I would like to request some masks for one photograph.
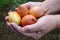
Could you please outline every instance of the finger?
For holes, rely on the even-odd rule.
[[[33,25],[28,25],[23,27],[22,30],[22,32],[31,32],[29,33],[34,32],[35,26],[37,27],[36,24],[31,24]]]
[[[17,24],[12,22],[11,24],[13,28],[17,30],[19,32],[23,31],[22,30],[22,27],[17,25]]]
[[[59,11],[56,9],[54,10],[48,10],[46,14],[46,15],[50,15],[55,14]]]
[[[15,7],[15,11],[19,9],[18,6],[16,9]]]
[[[37,36],[39,36],[35,31],[33,36],[35,40],[36,38],[36,40],[40,38]]]
[[[24,6],[28,8],[30,8],[31,4],[32,3],[28,2],[26,3],[18,6]]]
[[[38,34],[37,39],[38,39],[44,36],[47,32],[38,31]]]
[[[37,38],[37,34],[34,32],[32,36],[35,40],[39,39]]]
[[[30,9],[33,7],[37,6],[41,6],[42,2],[31,2]]]
[[[30,9],[31,8],[35,6],[40,6],[42,2],[28,2],[26,3],[21,5],[21,6],[25,6]]]
[[[48,10],[50,11],[47,11],[46,15],[50,15],[53,14],[52,10]]]
[[[38,33],[36,34],[38,34],[37,38],[39,39],[41,35],[41,32],[39,30]]]
[[[12,24],[7,21],[6,23],[8,27],[9,26],[10,28],[11,25]]]
[[[14,30],[11,25],[12,24],[7,21],[6,23],[9,28],[14,31]]]
[[[7,17],[6,15],[5,20],[8,21],[8,16]]]

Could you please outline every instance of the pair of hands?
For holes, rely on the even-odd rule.
[[[53,7],[58,5],[58,2],[57,4],[52,2],[52,5],[46,6],[45,4],[47,3],[44,2],[29,2],[21,5],[24,6],[25,6],[30,9],[34,6],[40,6],[45,9],[48,8],[50,9],[47,11],[48,12],[44,14],[47,16],[44,16],[39,19],[38,20],[35,24],[25,26],[25,27],[18,26],[17,24],[13,23],[9,23],[8,18],[8,16],[5,17],[6,22],[8,26],[12,29],[15,29],[19,32],[27,36],[32,37],[35,39],[38,39],[42,37],[42,36],[56,28],[56,18],[52,15],[47,15],[49,14],[53,14],[55,12],[59,11],[59,8],[60,6],[55,8]],[[50,2],[46,2],[48,3]],[[52,6],[53,4],[54,6]],[[55,5],[55,4],[56,4],[57,5]],[[38,10],[38,12],[39,12],[39,11]]]

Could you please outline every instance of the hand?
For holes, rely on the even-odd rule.
[[[47,16],[45,16],[39,19],[36,24],[29,25],[22,28],[22,29],[24,33],[23,34],[27,36],[34,37],[32,38],[39,39],[40,38],[49,32],[55,29],[56,27],[56,17],[55,17],[51,15],[52,16],[49,15]],[[38,33],[35,32],[36,30],[37,32]],[[28,33],[31,32],[33,33]],[[52,21],[51,22],[51,20],[52,20]],[[14,24],[13,23],[13,25],[14,25]]]
[[[46,0],[42,2],[28,2],[24,4],[20,5],[21,6],[25,6],[30,9],[35,6],[39,6],[43,8],[44,10],[48,10],[46,14],[45,12],[46,15],[55,14],[55,13],[60,11],[60,0]],[[14,9],[17,10],[19,8]],[[38,12],[39,12],[39,11],[38,10]]]
[[[43,3],[41,2],[28,2],[24,4],[18,6],[15,10],[19,7],[22,6],[24,6],[30,9],[35,6],[39,6]]]
[[[42,5],[43,6],[44,6],[49,9],[47,13],[45,14],[55,14],[55,13],[60,11],[60,0],[45,0]]]
[[[17,25],[17,24],[14,23],[9,23],[9,22],[7,22],[7,25],[10,25],[10,27],[14,28],[15,29],[19,32],[27,36],[29,36],[29,37],[33,37],[34,39],[38,39],[41,38],[44,35],[49,32],[53,30],[56,28],[56,18],[53,16],[51,15],[44,16],[40,18],[35,24],[32,24],[32,25],[27,25],[28,26],[22,27]],[[53,20],[51,21],[51,20]],[[11,26],[12,25],[12,26]]]
[[[56,26],[56,21],[55,18],[53,16],[45,16],[39,19],[38,22],[32,25],[28,25],[28,26],[22,28],[14,23],[9,23],[9,22],[6,22],[8,26],[10,26],[10,28],[12,28],[12,29],[15,28],[19,32],[27,36],[33,37],[33,38],[37,39],[41,37],[50,31],[53,30],[55,27]],[[55,10],[52,5],[49,4],[47,4],[48,6],[46,6],[46,2],[48,3],[47,1],[46,2],[41,2],[41,3],[40,2],[28,2],[28,3],[22,4],[22,6],[26,6],[27,8],[32,8],[33,6],[40,6],[43,7],[45,10],[46,8],[50,10],[47,11],[46,15],[48,14],[53,14],[54,12],[59,11],[57,9],[59,9],[59,7],[56,8],[56,10]],[[39,31],[36,33],[36,31]],[[52,10],[53,8],[54,10]],[[45,19],[45,18],[47,18]],[[51,21],[51,20],[53,20]],[[52,24],[54,24],[52,25]],[[13,25],[11,26],[11,25]],[[53,3],[53,2],[52,3]],[[58,3],[57,4],[58,4]],[[7,19],[7,18],[6,18]],[[47,24],[48,24],[48,25]],[[17,26],[18,26],[18,27]],[[32,27],[31,27],[32,26]],[[31,29],[32,28],[32,29]]]

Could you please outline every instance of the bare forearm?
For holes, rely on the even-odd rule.
[[[46,4],[49,8],[49,6],[53,6],[53,4],[56,5],[58,3],[60,3],[60,0],[46,0],[43,2],[45,6]]]
[[[44,0],[47,1],[60,1],[58,0]]]
[[[60,0],[45,0],[42,4],[43,8],[48,9],[47,15],[48,14],[53,14],[60,11]]]
[[[55,15],[57,22],[57,28],[60,28],[60,15]]]

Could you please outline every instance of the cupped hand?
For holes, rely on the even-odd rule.
[[[28,2],[24,4],[18,6],[15,10],[19,9],[18,8],[18,7],[23,6],[27,7],[28,9],[32,9],[30,8],[37,6],[39,6],[43,9],[48,11],[44,14],[46,15],[55,14],[55,13],[60,11],[60,0],[46,0],[42,2]],[[39,12],[39,11],[38,10],[38,12]]]
[[[18,6],[15,10],[19,7],[22,6],[24,6],[28,8],[29,9],[30,9],[35,6],[39,6],[43,3],[41,2],[28,2],[26,3],[25,3],[21,5]]]
[[[57,14],[55,13],[60,11],[60,0],[45,0],[42,4],[42,6],[44,6],[49,9],[47,13],[45,14]]]
[[[23,27],[16,25],[18,24],[6,22],[8,23],[6,24],[10,26],[10,28],[14,28],[15,29],[19,32],[27,36],[32,37],[35,39],[39,39],[40,38],[47,33],[55,29],[56,27],[56,18],[52,15],[48,15],[44,16],[39,19],[38,20],[35,24],[29,25]],[[51,22],[51,20],[52,20],[52,21]]]
[[[9,23],[8,18],[8,17],[5,18],[7,22],[6,22],[9,27],[10,25],[10,29],[11,27],[13,30],[13,28],[17,30],[19,32],[27,36],[32,37],[36,39],[39,39],[40,38],[47,33],[56,28],[56,18],[54,16],[50,15],[51,16],[47,15],[49,16],[44,16],[39,19],[35,24],[25,26],[25,27],[18,26],[17,24],[13,23]],[[46,2],[33,2],[29,2],[21,5],[21,6],[25,6],[30,9],[35,6],[41,6],[44,10],[47,9],[48,9],[47,13],[45,13],[46,15],[49,14],[54,14],[52,13],[56,12],[60,10],[60,5],[58,8],[57,5],[56,8],[51,5],[54,5],[55,7],[55,3],[52,2],[51,4],[48,4],[50,2],[47,1]],[[58,4],[59,4],[57,1],[56,5]],[[49,6],[45,6],[47,5],[48,5]],[[46,3],[47,2],[47,4],[46,5]]]

